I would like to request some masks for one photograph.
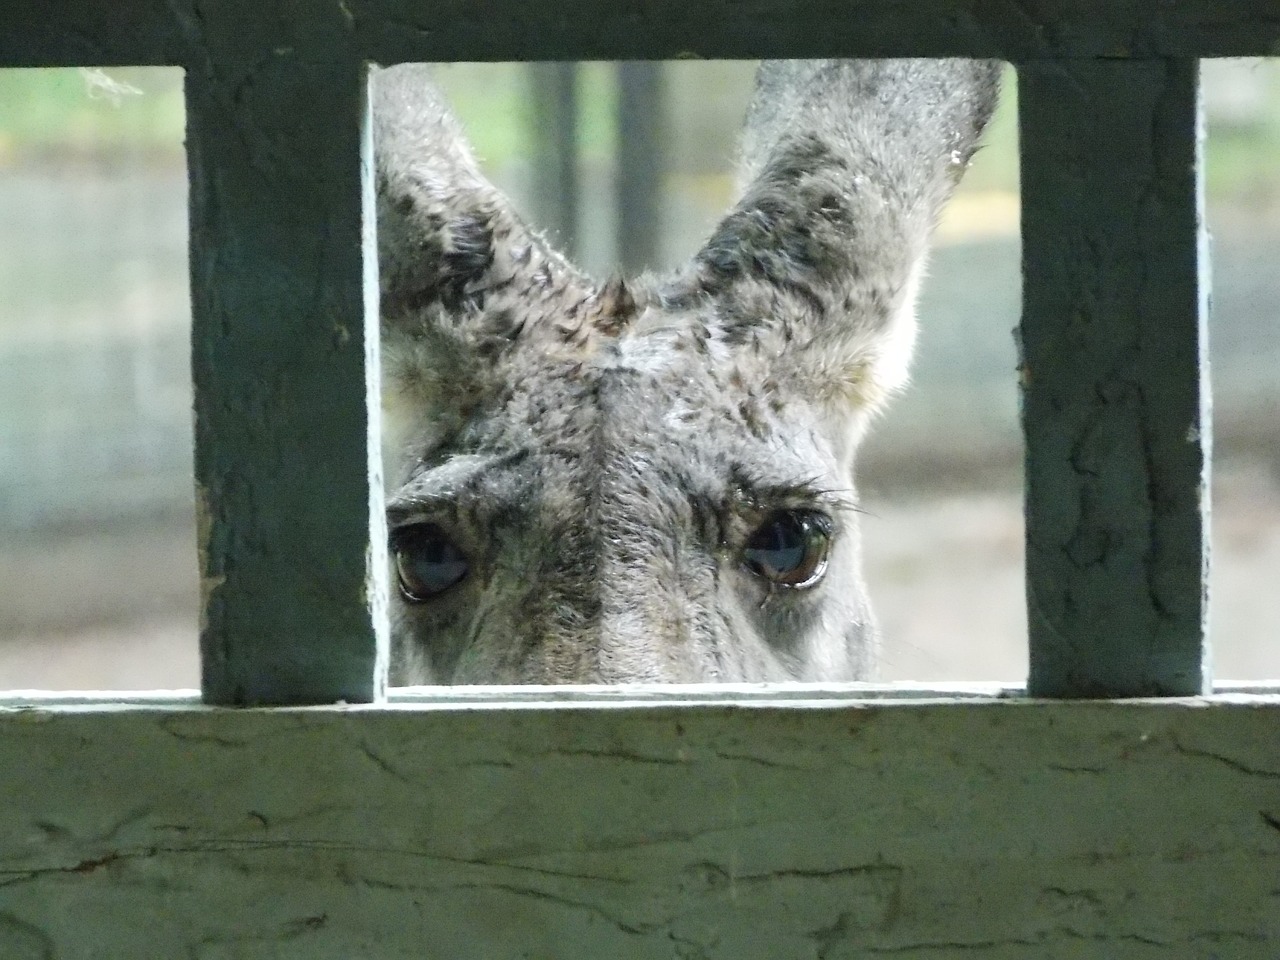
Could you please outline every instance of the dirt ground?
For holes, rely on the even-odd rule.
[[[194,537],[187,525],[171,523],[138,526],[110,534],[14,546],[0,556],[0,688],[93,689],[191,688],[198,685]],[[868,583],[883,630],[882,678],[888,680],[1022,680],[1026,671],[1025,612],[1022,591],[1022,522],[1020,496],[1012,489],[992,493],[865,500],[864,534]],[[1238,459],[1217,465],[1213,527],[1212,628],[1216,676],[1226,679],[1280,678],[1280,588],[1280,489],[1270,463]]]

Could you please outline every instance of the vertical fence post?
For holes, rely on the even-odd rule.
[[[352,56],[311,63],[287,47],[273,47],[254,57],[191,65],[187,74],[197,489],[202,587],[201,640],[204,698],[215,704],[313,703],[376,700],[383,694],[386,674],[384,528],[378,458],[377,308],[370,135],[365,65]]]
[[[1197,62],[1191,59],[1036,61],[1019,66],[1023,215],[1024,312],[1021,325],[1023,412],[1027,449],[1027,591],[1030,644],[1029,692],[1040,697],[1195,695],[1209,688],[1205,627],[1207,608],[1209,397],[1206,343],[1207,262],[1203,207]]]

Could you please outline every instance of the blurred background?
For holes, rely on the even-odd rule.
[[[0,70],[0,687],[129,689],[198,686],[195,536],[193,515],[182,78],[178,69]],[[1015,96],[1011,74],[1001,113],[942,226],[920,309],[921,333],[913,386],[895,402],[868,442],[860,467],[869,587],[885,633],[884,679],[1024,679],[1026,663],[1022,565],[1021,468],[1013,339],[1020,296]],[[673,265],[694,252],[733,197],[732,156],[755,65],[733,62],[677,62],[657,64],[451,65],[437,72],[489,174],[529,218],[596,275]],[[1212,356],[1215,397],[1213,624],[1215,674],[1222,679],[1280,678],[1280,270],[1280,61],[1207,61],[1209,223],[1213,234]]]

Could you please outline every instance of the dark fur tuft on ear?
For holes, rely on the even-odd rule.
[[[637,304],[624,278],[615,276],[608,281],[599,291],[590,309],[589,320],[594,329],[607,336],[617,337],[628,328],[637,315]]]
[[[996,102],[1001,65],[991,60],[854,60],[767,61],[761,65],[743,139],[742,197],[688,266],[662,285],[662,301],[679,309],[714,311],[713,334],[728,347],[768,357],[772,372],[815,399],[831,400],[842,410],[871,410],[905,382],[915,331],[914,307],[933,225],[974,152]]]

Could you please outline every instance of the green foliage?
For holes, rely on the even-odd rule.
[[[122,152],[165,159],[181,158],[184,118],[181,70],[174,68],[124,68],[108,70],[54,69],[0,70],[0,165],[74,159]]]

